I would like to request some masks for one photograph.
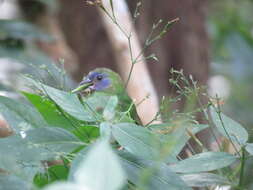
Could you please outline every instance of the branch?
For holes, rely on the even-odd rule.
[[[156,92],[147,67],[145,60],[143,56],[143,50],[140,45],[138,38],[133,25],[133,20],[130,15],[126,2],[123,0],[103,0],[103,8],[106,10],[100,9],[100,11],[109,39],[114,50],[114,54],[116,58],[118,67],[121,75],[126,84],[127,91],[132,99],[135,100],[135,104],[137,104],[143,100],[143,98],[148,97],[144,102],[137,106],[137,111],[140,118],[143,124],[149,123],[156,115],[159,110],[159,104],[158,97]],[[113,8],[112,10],[111,3],[113,1]],[[135,62],[136,58],[141,61]]]

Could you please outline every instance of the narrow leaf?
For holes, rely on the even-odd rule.
[[[199,174],[190,174],[182,175],[181,177],[186,183],[188,185],[192,187],[207,187],[213,185],[229,185],[230,183],[225,177],[217,175],[218,174],[208,173],[201,173]]]
[[[83,121],[87,121],[91,122],[92,121],[96,121],[95,113],[90,106],[86,104],[84,105],[80,102],[76,94],[73,94],[69,92],[62,91],[52,87],[45,85],[30,78],[25,78],[28,82],[36,87],[40,90],[47,95],[59,106],[65,111],[72,116],[78,119]]]
[[[17,177],[13,175],[8,175],[0,174],[0,190],[20,190],[21,186],[22,188],[22,190],[30,190],[31,188],[31,184],[28,183]]]
[[[166,164],[162,163],[158,163],[150,161],[138,159],[132,155],[125,152],[119,152],[119,157],[120,155],[122,165],[127,173],[128,179],[130,181],[142,189],[153,190],[153,189],[160,190],[167,190],[165,189],[174,190],[190,190],[191,188],[187,186],[181,178],[171,170],[170,169]],[[144,179],[143,180],[143,176],[148,176],[148,178]]]
[[[235,143],[245,144],[248,140],[248,134],[246,130],[238,123],[222,113],[220,113],[220,115],[213,109],[215,108],[211,108],[210,111],[214,124],[215,124],[219,131],[224,137],[229,138]]]
[[[33,129],[26,132],[26,137],[24,138],[17,134],[4,139],[0,139],[0,154],[6,156],[12,157],[14,161],[18,163],[27,162],[27,163],[32,162],[38,162],[44,160],[48,160],[61,155],[69,153],[84,144],[79,140],[72,134],[67,131],[60,128],[51,128],[47,127],[43,128]],[[2,163],[0,161],[0,169]]]
[[[122,123],[118,124],[114,124],[112,128],[112,132],[114,137],[119,143],[122,146],[127,150],[135,155],[140,157],[141,158],[150,159],[154,159],[158,158],[159,154],[159,148],[157,144],[158,142],[159,144],[159,139],[152,132],[145,128],[134,124],[132,123]]]
[[[223,168],[228,166],[235,162],[237,159],[236,157],[230,154],[223,152],[205,152],[193,156],[184,160],[180,161],[173,165],[168,166],[174,171],[180,173],[193,173],[210,171],[220,169],[218,168]]]

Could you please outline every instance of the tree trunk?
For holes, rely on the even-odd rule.
[[[59,20],[57,13],[54,11],[49,10],[49,7],[42,3],[35,0],[19,0],[18,2],[21,9],[24,17],[29,21],[43,30],[50,34],[55,40],[48,42],[37,42],[37,44],[43,52],[44,52],[49,56],[56,62],[58,62],[60,58],[64,60],[65,69],[71,74],[75,74],[78,70],[78,58],[76,55],[68,45],[65,39],[65,37],[60,27]]]
[[[150,48],[148,55],[152,52],[156,53],[161,61],[157,64],[149,64],[149,65],[159,96],[171,94],[168,87],[169,71],[172,68],[179,70],[183,69],[185,74],[187,75],[191,74],[195,80],[196,80],[202,85],[206,85],[209,71],[209,54],[208,50],[209,46],[207,33],[205,23],[207,7],[207,0],[172,0],[154,1],[148,0],[143,3],[141,15],[139,22],[137,23],[139,35],[144,42],[145,38],[151,30],[152,24],[156,22],[160,19],[167,21],[179,17],[180,21],[171,27],[171,29],[165,37]],[[133,11],[135,6],[138,1],[129,0],[130,7],[131,7]]]
[[[77,0],[73,1],[67,0],[61,0],[60,2],[59,19],[61,26],[66,38],[67,42],[69,45],[77,55],[79,59],[79,67],[78,72],[75,73],[75,78],[79,80],[81,79],[81,77],[89,71],[97,67],[107,67],[115,70],[115,62],[112,49],[105,30],[100,16],[98,10],[94,7],[88,5],[82,0]]]
[[[159,104],[158,97],[156,92],[151,78],[147,66],[146,61],[141,53],[143,48],[140,45],[139,40],[134,27],[132,18],[127,5],[125,1],[113,1],[114,12],[110,11],[111,9],[110,0],[103,0],[103,6],[108,12],[111,16],[115,15],[116,19],[120,21],[119,25],[123,30],[122,32],[117,25],[113,23],[112,19],[108,17],[108,16],[105,12],[101,10],[101,15],[103,19],[106,30],[112,46],[114,50],[114,55],[117,61],[116,64],[123,79],[123,80],[127,86],[127,91],[129,95],[135,102],[137,111],[140,118],[143,124],[145,125],[151,122],[156,116],[159,111]],[[140,60],[135,65],[134,60],[136,59]],[[129,36],[131,32],[131,38]]]
[[[153,23],[157,22],[159,19],[163,19],[165,22],[173,19],[179,17],[180,21],[171,27],[171,29],[163,39],[157,42],[148,50],[146,56],[154,52],[160,60],[158,64],[150,62],[148,64],[156,89],[160,98],[175,93],[171,91],[169,80],[170,76],[169,71],[172,67],[178,70],[183,69],[186,75],[192,74],[194,79],[201,85],[205,85],[207,81],[209,69],[208,42],[208,38],[205,26],[207,0],[168,0],[158,1],[147,0],[143,2],[141,14],[136,26],[138,35],[143,44],[150,31]],[[82,0],[71,1],[67,0],[60,0],[61,5],[59,17],[62,28],[68,43],[77,55],[80,62],[80,66],[77,79],[83,74],[92,69],[98,67],[108,67],[118,71],[113,56],[113,51],[98,13],[96,8],[85,4]],[[133,13],[138,1],[136,0],[127,0]]]

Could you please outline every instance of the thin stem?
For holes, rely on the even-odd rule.
[[[230,135],[226,129],[225,125],[221,116],[221,111],[218,97],[217,99],[217,103],[218,109],[216,109],[216,111],[218,115],[220,121],[223,129],[224,129],[225,133],[226,134],[234,149],[238,155],[240,158],[241,156],[233,141],[232,140],[231,136]]]
[[[213,125],[210,123],[211,119],[208,114],[205,110],[203,105],[198,94],[199,93],[195,91],[197,90],[194,91],[197,98],[198,103],[206,120],[210,127],[210,130],[219,148],[220,151],[222,149],[217,137],[213,129]],[[194,83],[194,89],[196,89],[195,86],[194,82],[193,85]]]
[[[132,109],[134,105],[134,102],[132,102],[129,107],[127,111],[123,112],[123,115],[120,117],[119,121],[121,121],[125,115],[129,114]]]
[[[130,37],[127,33],[125,30],[124,32],[124,30],[119,24],[116,20],[115,18],[114,20],[114,17],[110,15],[110,14],[105,8],[101,7],[102,9],[106,14],[112,21],[120,30],[125,36],[125,37],[129,38]]]
[[[194,154],[195,156],[196,152],[192,146],[189,141],[186,143],[186,144],[192,153],[193,154]]]
[[[242,152],[241,161],[240,176],[239,181],[239,185],[238,185],[240,189],[243,189],[243,184],[244,175],[245,163],[246,159],[245,155],[246,157],[245,153],[246,154],[244,145],[241,150]]]
[[[157,112],[153,119],[152,119],[143,127],[148,127],[149,125],[155,121],[157,121],[159,116],[160,116],[160,112],[161,111]]]
[[[190,130],[186,128],[186,131],[189,136],[202,148],[202,151],[207,151],[207,150],[202,143]]]
[[[127,80],[125,84],[125,89],[126,89],[129,83],[134,67],[134,65],[132,62],[131,66]]]

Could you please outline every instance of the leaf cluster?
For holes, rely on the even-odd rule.
[[[241,125],[223,114],[217,106],[211,106],[210,113],[213,123],[219,134],[232,143],[235,150],[233,155],[222,148],[218,151],[213,151],[205,147],[196,136],[197,133],[208,128],[214,128],[211,124],[205,125],[187,121],[168,122],[154,125],[140,126],[135,124],[130,116],[124,112],[120,113],[117,109],[118,97],[104,94],[85,97],[81,102],[76,94],[54,88],[28,77],[26,82],[31,84],[38,93],[22,92],[27,102],[18,101],[5,97],[0,96],[0,111],[16,133],[11,136],[0,140],[0,168],[6,172],[1,174],[0,179],[6,182],[1,183],[0,187],[7,189],[11,182],[14,189],[19,184],[23,184],[24,189],[41,188],[56,181],[63,180],[67,182],[51,185],[45,189],[61,189],[62,185],[67,187],[79,189],[122,189],[191,189],[191,187],[209,187],[213,185],[227,185],[241,187],[243,176],[241,172],[243,164],[247,158],[245,155],[252,154],[252,144],[248,143],[248,133]],[[198,140],[201,146],[201,151],[196,153],[188,143],[189,139]],[[185,159],[179,156],[181,151],[188,145],[192,155]],[[56,164],[50,165],[53,160]]]

